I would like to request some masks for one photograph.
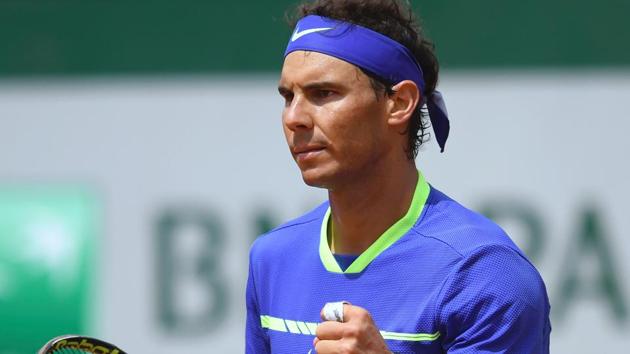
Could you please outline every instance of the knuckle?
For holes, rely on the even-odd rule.
[[[367,310],[363,309],[360,309],[362,310],[358,313],[358,317],[363,321],[367,321],[371,320],[371,316],[369,312]]]
[[[344,349],[343,347],[344,351],[343,352],[347,354],[360,354],[361,352],[359,349],[358,340],[353,338],[345,342]]]
[[[356,350],[356,342],[353,340],[345,340],[347,341],[343,341],[343,342],[340,349],[342,354],[352,354],[357,353]]]
[[[358,325],[354,324],[349,324],[346,326],[344,326],[343,333],[343,337],[348,338],[356,338],[359,336],[360,332],[360,328]]]

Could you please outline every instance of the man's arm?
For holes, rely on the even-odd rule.
[[[438,304],[438,318],[440,322],[440,331],[443,335],[443,347],[450,354],[477,353],[549,353],[549,304],[544,284],[536,269],[518,252],[506,246],[494,245],[481,247],[465,257],[453,270],[440,292]]]
[[[247,309],[246,328],[246,335],[245,354],[261,354],[270,353],[270,350],[267,336],[261,325],[260,314],[255,286],[255,283],[252,269],[253,267],[252,259],[250,253],[250,258],[249,273],[246,292],[246,305]]]

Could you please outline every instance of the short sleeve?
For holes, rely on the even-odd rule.
[[[453,269],[444,284],[438,296],[437,316],[441,332],[444,336],[442,340],[445,351],[451,354],[476,353],[549,353],[549,335],[551,330],[549,320],[549,302],[544,284],[539,274],[532,264],[518,251],[503,245],[493,245],[480,247],[464,257]]]
[[[247,312],[246,323],[246,333],[245,354],[259,354],[270,353],[270,350],[267,337],[261,325],[260,314],[254,277],[252,256],[250,252],[250,257],[249,272],[246,291],[246,308]]]

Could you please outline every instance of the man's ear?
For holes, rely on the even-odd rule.
[[[418,87],[412,80],[404,80],[392,87],[394,93],[389,96],[389,105],[388,110],[389,116],[387,121],[389,125],[396,126],[403,126],[407,124],[416,108],[420,103],[422,98]]]

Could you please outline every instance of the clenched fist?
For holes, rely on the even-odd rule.
[[[323,313],[321,314],[324,321],[318,325],[316,332],[316,337],[313,343],[318,354],[391,354],[386,345],[378,329],[372,319],[368,311],[360,307],[345,303],[343,306],[343,318],[344,322],[331,321],[327,321]]]

